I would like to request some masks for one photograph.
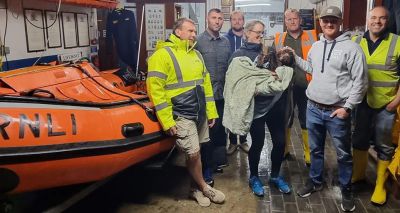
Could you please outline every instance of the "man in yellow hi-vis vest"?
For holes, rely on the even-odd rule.
[[[217,203],[223,203],[226,197],[221,191],[217,190],[206,184],[202,175],[202,167],[200,159],[200,143],[209,142],[208,128],[213,126],[218,115],[217,113],[209,74],[204,65],[201,54],[194,49],[196,36],[196,27],[192,20],[185,18],[181,18],[176,21],[171,35],[168,40],[157,42],[156,52],[148,59],[148,70],[147,87],[151,101],[154,103],[157,116],[163,128],[169,135],[177,137],[176,146],[186,154],[186,166],[194,182],[189,195],[194,199],[202,206],[209,206],[211,201]]]
[[[275,38],[275,45],[277,50],[278,50],[285,46],[291,47],[299,57],[300,55],[305,61],[309,51],[313,43],[317,41],[316,30],[302,30],[300,25],[302,21],[298,10],[292,9],[287,9],[284,14],[285,20],[285,25],[287,29],[287,32],[281,33],[276,33]],[[307,98],[306,91],[308,83],[311,79],[311,75],[305,72],[296,66],[294,70],[298,70],[294,76],[294,84],[292,88],[292,93],[291,97],[293,103],[293,107],[288,107],[290,118],[286,134],[285,153],[285,157],[289,154],[288,145],[290,141],[290,130],[293,124],[293,109],[295,105],[297,105],[298,111],[298,117],[300,124],[303,143],[304,157],[306,165],[310,166],[310,150],[308,140],[308,133],[306,125]]]
[[[372,136],[378,156],[377,171],[377,177],[375,190],[371,198],[371,202],[382,205],[386,202],[386,197],[385,182],[388,176],[387,168],[391,160],[394,153],[395,147],[392,143],[392,130],[396,117],[396,110],[400,103],[400,90],[399,86],[400,72],[400,39],[398,35],[390,33],[388,29],[389,13],[387,9],[383,7],[376,7],[370,11],[367,22],[368,30],[364,35],[353,38],[353,40],[360,44],[366,57],[368,68],[369,84],[366,97],[362,103],[357,107],[355,129],[352,139],[353,145],[353,170],[352,183],[365,179],[365,170],[367,165],[369,142]]]

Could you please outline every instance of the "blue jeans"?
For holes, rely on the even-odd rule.
[[[311,155],[311,165],[309,174],[312,181],[316,184],[322,184],[323,180],[324,158],[324,151],[326,135],[327,131],[332,138],[332,142],[336,150],[339,169],[339,180],[341,188],[351,188],[352,166],[352,161],[351,148],[350,133],[351,121],[350,117],[343,119],[336,117],[331,118],[330,116],[334,109],[329,110],[327,109],[321,109],[309,101],[307,105],[307,127],[309,134],[309,140]]]

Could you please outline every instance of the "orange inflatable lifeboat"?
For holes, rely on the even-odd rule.
[[[132,165],[145,160],[159,153],[170,150],[175,142],[173,138],[165,136],[151,109],[152,105],[144,93],[127,92],[117,88],[113,82],[109,82],[87,63],[82,64],[51,66],[37,66],[0,73],[0,194],[10,194],[67,185],[100,180],[112,175]]]

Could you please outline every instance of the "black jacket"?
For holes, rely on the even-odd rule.
[[[113,37],[115,42],[117,51],[119,57],[125,64],[129,65],[132,69],[136,69],[138,46],[138,35],[136,25],[135,17],[133,12],[128,10],[122,9],[124,10],[114,10],[108,15],[107,22],[106,40],[107,44],[107,49],[112,51],[113,45]]]

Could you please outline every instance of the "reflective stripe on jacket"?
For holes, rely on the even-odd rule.
[[[198,121],[207,115],[207,119],[217,118],[218,116],[216,108],[209,74],[205,68],[202,58],[199,52],[189,47],[189,41],[185,41],[172,34],[167,41],[161,41],[157,43],[157,50],[148,60],[148,64],[147,89],[151,100],[155,106],[157,115],[164,130],[167,130],[175,125],[174,116],[181,116],[189,119]]]
[[[369,86],[367,93],[367,99],[368,105],[372,108],[380,108],[391,102],[396,96],[399,84],[400,77],[398,71],[397,62],[400,57],[400,39],[398,35],[390,33],[387,38],[383,39],[371,56],[369,52],[367,40],[361,36],[353,37],[353,40],[361,46],[365,55],[368,67]]]
[[[303,30],[301,36],[302,57],[305,60],[307,60],[307,56],[309,51],[312,46],[312,44],[316,42],[317,40],[317,35],[315,30]],[[287,35],[287,32],[283,32],[281,37],[281,33],[276,33],[275,38],[275,45],[277,50],[278,50],[285,46],[284,43],[285,40]],[[311,74],[307,73],[306,74],[306,78],[309,83],[311,80]]]

